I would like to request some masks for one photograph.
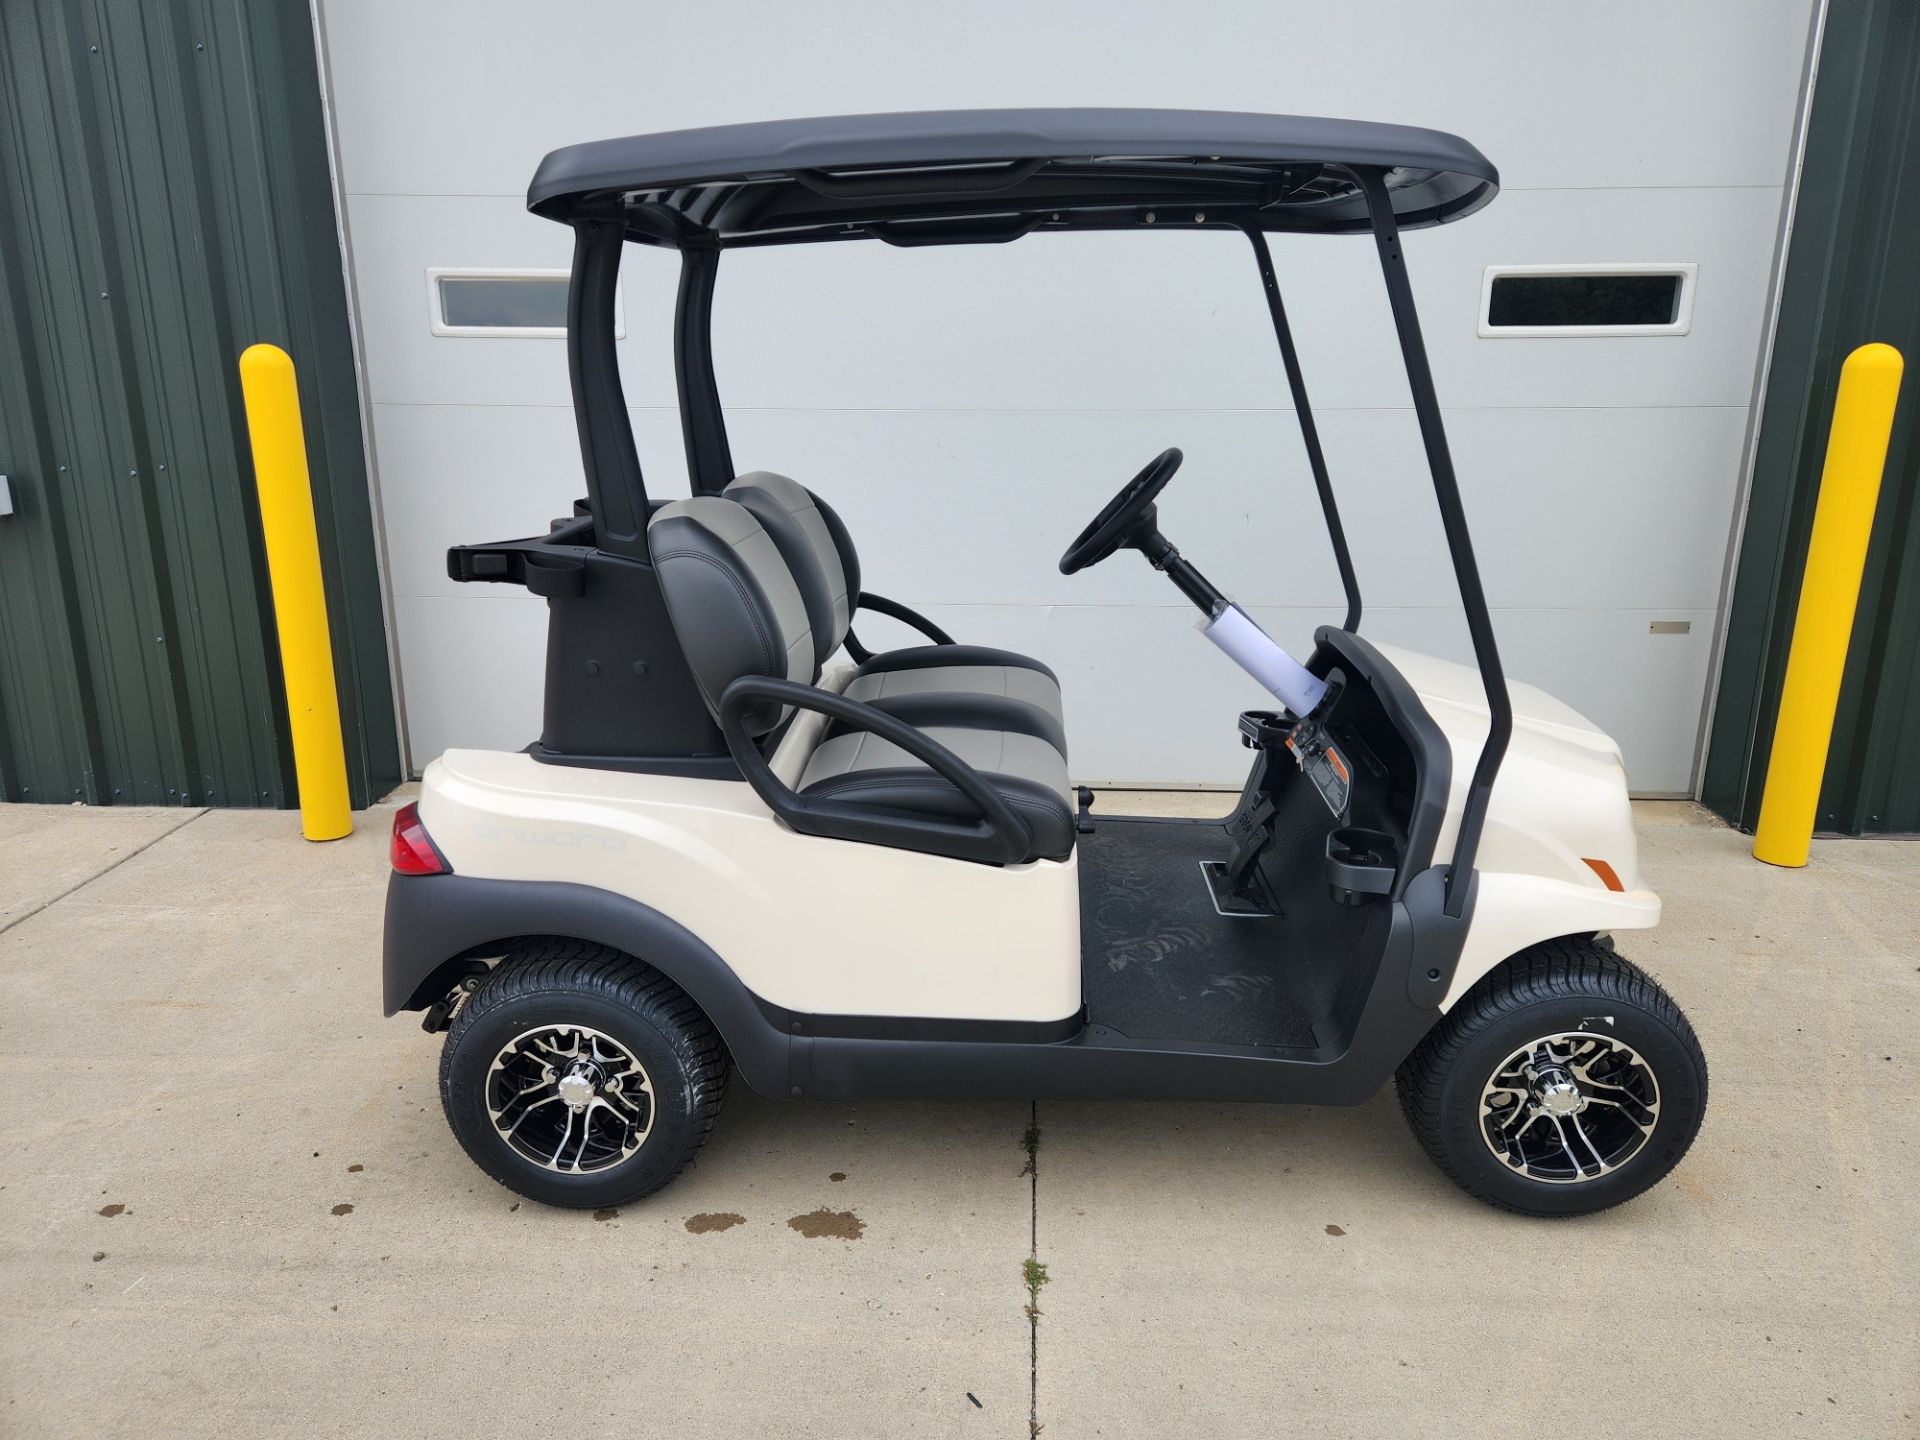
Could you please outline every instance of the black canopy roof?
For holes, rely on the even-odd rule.
[[[1355,168],[1383,170],[1401,229],[1458,219],[1487,203],[1499,188],[1496,169],[1474,146],[1446,132],[1367,122],[1235,112],[1127,109],[1012,109],[875,114],[728,125],[585,143],[554,151],[543,160],[529,189],[529,209],[557,220],[620,215],[630,238],[657,244],[738,246],[872,237],[903,245],[1009,240],[1035,229],[1227,226],[1273,231],[1348,233],[1368,230],[1367,208],[1350,172]]]

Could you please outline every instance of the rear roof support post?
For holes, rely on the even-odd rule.
[[[675,365],[686,455],[692,494],[718,494],[735,478],[724,416],[714,372],[711,339],[712,302],[720,252],[715,246],[684,247],[675,316]]]
[[[615,317],[616,290],[624,241],[623,227],[612,219],[585,218],[574,221],[575,246],[568,301],[568,354],[571,385],[589,501],[595,523],[596,543],[601,550],[637,559],[647,559],[646,524],[649,506],[619,371]]]
[[[1249,227],[1245,232],[1255,254],[1275,335],[1278,343],[1303,440],[1347,602],[1347,611],[1342,629],[1357,634],[1362,610],[1360,591],[1300,365],[1271,258],[1270,245],[1264,234]]]
[[[1475,767],[1461,819],[1447,885],[1445,912],[1456,919],[1463,911],[1493,785],[1512,732],[1512,710],[1487,604],[1473,549],[1401,246],[1398,226],[1381,169],[1356,167],[1352,171],[1363,190],[1444,529],[1489,710],[1489,732]]]

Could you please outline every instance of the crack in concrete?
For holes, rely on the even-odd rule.
[[[164,840],[176,834],[194,821],[208,813],[208,809],[203,807],[106,866],[76,882],[65,890],[0,925],[0,936],[88,886]]]
[[[1038,1288],[1046,1282],[1045,1265],[1038,1259],[1038,1155],[1041,1135],[1036,1102],[1030,1102],[1030,1123],[1022,1141],[1028,1158],[1024,1171],[1030,1182],[1030,1244],[1029,1255],[1023,1267],[1023,1275],[1028,1291],[1027,1317],[1029,1321],[1030,1404],[1029,1414],[1030,1439],[1039,1435],[1043,1427],[1038,1417]]]

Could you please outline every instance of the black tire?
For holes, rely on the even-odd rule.
[[[698,1007],[666,977],[632,957],[580,941],[532,941],[497,964],[462,1006],[447,1035],[440,1067],[441,1097],[450,1127],[470,1157],[485,1173],[527,1199],[565,1208],[603,1208],[636,1201],[668,1184],[692,1160],[711,1130],[725,1091],[729,1062],[721,1039]],[[563,1043],[570,1026],[598,1032],[609,1054],[621,1049],[643,1069],[652,1092],[644,1108],[639,1087],[629,1083],[626,1105],[646,1123],[619,1129],[629,1110],[587,1110],[581,1117],[581,1156],[590,1124],[598,1124],[597,1136],[641,1135],[630,1154],[603,1157],[572,1171],[544,1167],[501,1134],[488,1103],[494,1061],[528,1034],[559,1032]],[[573,1123],[565,1104],[533,1119],[550,1126],[555,1116]],[[522,1048],[520,1064],[542,1064],[533,1050]]]
[[[1397,1089],[1408,1124],[1436,1164],[1467,1192],[1499,1208],[1534,1216],[1565,1217],[1603,1210],[1632,1199],[1665,1177],[1684,1156],[1700,1128],[1708,1093],[1708,1067],[1694,1031],[1679,1007],[1653,979],[1591,938],[1565,938],[1530,947],[1484,978],[1435,1026],[1397,1073]],[[1587,1101],[1590,1129],[1604,1126],[1597,1151],[1565,1143],[1564,1155],[1544,1155],[1537,1167],[1511,1142],[1518,1161],[1500,1158],[1483,1124],[1482,1097],[1506,1061],[1544,1037],[1587,1034],[1616,1048],[1587,1047],[1641,1098],[1625,1104]],[[1542,1110],[1523,1141],[1536,1152],[1558,1145],[1566,1131]],[[1619,1154],[1618,1168],[1603,1170],[1600,1160]],[[1636,1109],[1650,1092],[1658,1110]],[[1580,1051],[1588,1042],[1561,1042],[1566,1051]],[[1574,1161],[1591,1179],[1570,1176]],[[1561,1180],[1535,1178],[1558,1169]],[[1619,1136],[1617,1147],[1604,1144],[1609,1133]],[[1590,1095],[1604,1093],[1589,1081]]]

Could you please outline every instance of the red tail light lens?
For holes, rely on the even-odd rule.
[[[409,803],[396,812],[392,830],[390,857],[393,870],[402,875],[431,875],[451,873],[451,868],[440,853],[420,820],[417,804]]]

